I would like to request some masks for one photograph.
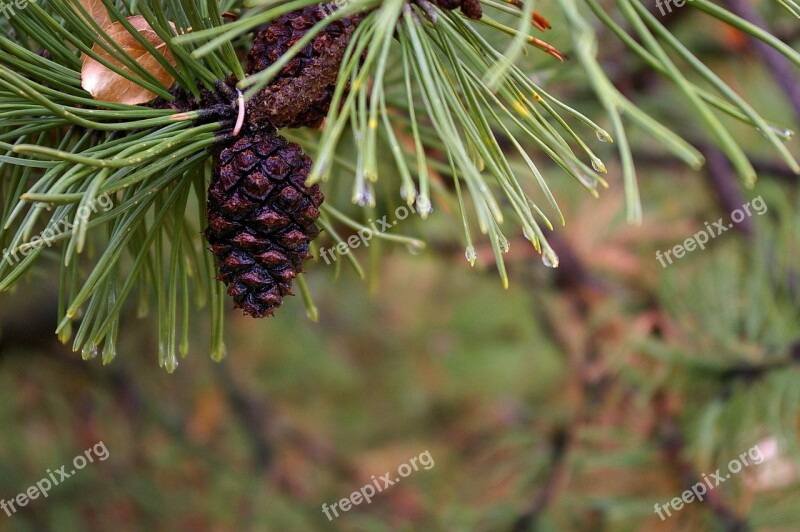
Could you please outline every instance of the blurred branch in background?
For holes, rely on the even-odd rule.
[[[749,46],[754,49],[772,75],[776,83],[785,94],[791,104],[794,111],[795,117],[800,117],[800,78],[790,62],[781,54],[758,39],[748,37]],[[767,23],[758,13],[749,0],[725,0],[725,3],[732,12],[761,28],[769,30]]]

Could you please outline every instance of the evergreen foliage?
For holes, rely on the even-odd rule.
[[[319,130],[287,133],[313,160],[307,185],[345,180],[362,212],[349,216],[346,204],[323,205],[320,225],[334,242],[341,242],[340,228],[363,229],[381,199],[415,205],[425,219],[435,204],[458,215],[467,259],[474,264],[477,234],[490,242],[502,282],[509,286],[503,257],[511,235],[521,232],[551,267],[560,263],[545,233],[566,222],[549,184],[560,175],[543,175],[539,163],[545,156],[591,195],[604,186],[606,166],[594,152],[597,140],[614,142],[619,152],[629,221],[642,220],[629,127],[645,133],[695,169],[703,165],[704,156],[687,141],[656,121],[615,87],[597,56],[599,28],[614,35],[635,57],[673,83],[709,141],[723,152],[744,184],[753,186],[756,171],[722,116],[756,128],[795,173],[800,167],[784,143],[793,135],[785,126],[766,120],[698,58],[646,6],[634,0],[619,0],[607,7],[594,0],[564,0],[547,7],[561,18],[553,33],[559,35],[570,55],[534,36],[547,20],[532,13],[533,0],[504,3],[486,0],[481,19],[422,0],[351,0],[331,10],[270,66],[247,77],[240,58],[250,48],[253,33],[290,12],[316,5],[312,0],[231,2],[101,1],[111,21],[121,23],[175,80],[175,87],[166,86],[112,39],[78,1],[55,0],[29,6],[0,22],[6,31],[0,38],[0,140],[2,180],[1,247],[12,251],[0,261],[0,291],[9,291],[34,267],[52,261],[60,276],[58,337],[88,358],[101,353],[105,363],[115,358],[121,310],[134,297],[141,316],[156,307],[161,364],[171,371],[189,350],[188,339],[197,308],[210,308],[210,353],[216,360],[224,357],[224,310],[228,305],[212,258],[199,235],[205,225],[206,190],[211,177],[210,152],[231,138],[232,119],[215,115],[215,107],[181,112],[167,105],[125,105],[92,99],[81,87],[82,55],[97,61],[169,103],[178,90],[199,100],[232,76],[248,101],[256,101],[297,53],[330,25],[355,15],[364,17],[347,43],[326,124]],[[592,90],[605,111],[608,131],[555,95],[547,86],[563,77],[566,68],[579,75],[581,83]],[[695,0],[687,6],[759,39],[799,66],[800,54],[777,38],[707,0]],[[166,46],[156,49],[129,25],[128,16],[141,15]],[[35,235],[64,226],[70,229],[52,237],[53,246],[28,246]],[[422,247],[416,238],[376,233],[375,237]],[[312,317],[317,313],[301,277],[299,285]],[[96,208],[101,197],[113,197],[113,207],[104,212]],[[793,0],[782,0],[785,8],[798,12]]]

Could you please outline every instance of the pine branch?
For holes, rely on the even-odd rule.
[[[552,437],[552,446],[549,470],[543,483],[541,490],[525,512],[519,516],[511,528],[512,532],[523,532],[536,529],[536,525],[541,514],[546,508],[549,502],[555,497],[567,474],[567,465],[566,460],[571,444],[572,435],[568,429],[558,429]]]
[[[673,84],[703,125],[715,149],[722,151],[744,184],[751,185],[757,173],[747,154],[719,119],[723,114],[758,129],[793,173],[800,167],[785,144],[792,132],[767,121],[674,36],[668,24],[636,1],[620,0],[607,9],[594,0],[560,2],[564,27],[551,29],[569,35],[572,49],[565,53],[539,37],[552,26],[529,0],[510,3],[461,1],[457,12],[440,2],[355,0],[330,10],[262,71],[246,73],[239,59],[256,31],[301,8],[322,9],[314,0],[252,0],[245,9],[235,2],[104,2],[108,24],[96,21],[80,2],[57,1],[35,4],[0,23],[7,31],[0,38],[0,247],[10,251],[0,259],[0,291],[9,291],[45,259],[58,263],[61,278],[58,337],[88,358],[100,355],[106,364],[115,358],[122,311],[133,297],[142,316],[152,304],[158,318],[159,363],[171,372],[189,351],[188,337],[198,309],[208,307],[212,358],[224,358],[224,291],[217,279],[217,266],[197,235],[206,225],[206,190],[213,173],[208,162],[235,139],[260,102],[277,101],[261,98],[301,51],[334,24],[357,15],[359,27],[335,44],[345,49],[328,57],[339,70],[323,130],[298,134],[314,161],[305,185],[331,186],[346,178],[351,202],[362,208],[353,219],[342,205],[325,205],[320,223],[337,243],[344,241],[343,228],[362,230],[382,196],[414,206],[424,220],[436,205],[453,206],[460,218],[467,261],[475,262],[478,237],[489,243],[503,284],[509,286],[504,260],[511,232],[522,233],[549,267],[561,262],[548,236],[554,225],[566,223],[543,169],[545,158],[591,195],[606,186],[604,162],[593,152],[594,138],[617,143],[630,221],[640,221],[641,211],[629,127],[635,125],[693,168],[703,164],[703,155],[687,141],[654,120],[615,87],[597,56],[597,22],[651,69]],[[554,71],[577,70],[603,107],[612,133],[551,93],[546,85]],[[148,91],[159,98],[138,106],[98,99],[84,89],[86,62],[110,74],[122,88]],[[692,7],[745,32],[793,65],[800,66],[800,54],[764,30],[705,0],[696,0]],[[317,315],[313,300],[300,279],[309,317]],[[420,248],[420,239],[391,236],[385,239]],[[47,246],[30,245],[37,234],[50,235]],[[159,75],[139,62],[146,56]],[[535,69],[543,74],[536,82],[528,74]],[[106,210],[97,208],[107,197],[112,205]]]

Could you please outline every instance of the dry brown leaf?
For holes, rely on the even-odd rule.
[[[98,100],[134,105],[145,103],[155,98],[156,94],[118,74],[92,58],[84,55],[81,74],[82,80],[82,87]],[[130,34],[119,21],[105,28],[108,35],[138,63],[164,85],[170,87],[175,80],[157,60],[134,36]],[[166,43],[159,37],[142,16],[132,16],[126,20],[174,66],[176,63]],[[127,72],[131,70],[121,64],[96,43],[91,49],[112,64]]]
[[[109,14],[102,1],[103,0],[76,0],[78,2],[72,1],[81,5],[97,23],[100,27],[105,29],[112,24]],[[81,12],[76,8],[79,15],[83,16]]]

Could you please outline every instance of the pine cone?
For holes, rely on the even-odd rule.
[[[340,65],[350,38],[364,16],[358,15],[332,22],[295,56],[287,64],[268,86],[248,102],[248,121],[255,130],[259,125],[267,123],[279,129],[286,127],[318,127],[327,115],[335,89]],[[252,48],[247,56],[247,71],[249,75],[264,70],[276,61],[312,27],[327,15],[324,6],[313,5],[278,17],[268,27],[257,34]]]
[[[457,8],[460,8],[463,14],[467,17],[471,19],[477,20],[481,19],[483,14],[482,7],[479,0],[435,0],[435,2],[441,9],[453,10]]]
[[[217,260],[220,280],[228,286],[228,293],[246,314],[259,318],[272,314],[281,304],[284,296],[291,293],[291,282],[303,269],[303,262],[310,258],[309,243],[320,232],[315,224],[324,198],[317,184],[309,188],[304,185],[312,163],[298,145],[276,135],[241,137],[232,145],[222,150],[216,163],[208,193],[208,227],[204,233]]]
[[[460,7],[464,15],[469,18],[475,20],[481,19],[483,14],[482,7],[479,0],[464,0]]]

